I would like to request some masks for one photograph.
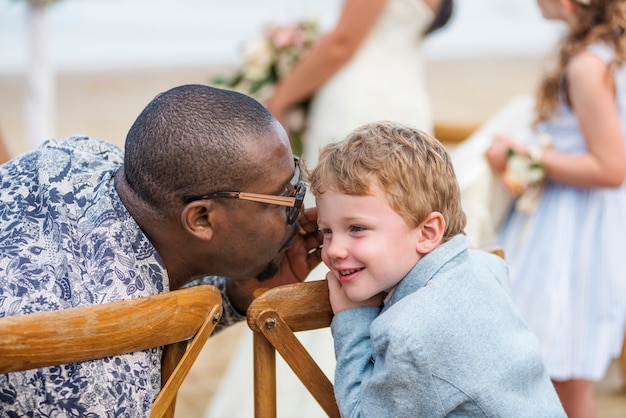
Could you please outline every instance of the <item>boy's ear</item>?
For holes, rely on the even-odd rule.
[[[420,235],[417,242],[417,251],[421,254],[426,254],[430,252],[442,243],[445,226],[445,220],[442,214],[439,212],[434,211],[434,212],[429,213],[419,226],[420,231]]]
[[[181,222],[184,229],[189,233],[202,240],[209,240],[213,237],[215,219],[216,215],[215,207],[212,201],[208,200],[199,200],[188,203],[183,209],[181,215]]]

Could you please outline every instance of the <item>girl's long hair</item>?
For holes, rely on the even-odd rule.
[[[588,46],[595,43],[604,43],[614,48],[615,53],[612,61],[609,65],[609,73],[611,77],[617,67],[626,61],[626,0],[591,0],[589,5],[585,5],[575,2],[577,23],[561,41],[555,68],[545,76],[539,86],[535,108],[535,123],[548,119],[556,114],[559,97],[559,91],[564,82],[564,78],[566,67],[572,57],[584,50]],[[608,81],[613,82],[612,78]]]

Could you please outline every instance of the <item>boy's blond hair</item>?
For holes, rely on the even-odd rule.
[[[310,175],[311,192],[317,197],[329,190],[350,195],[360,196],[370,194],[370,186],[376,181],[387,197],[390,207],[396,211],[410,227],[416,227],[433,211],[441,212],[445,220],[444,242],[463,231],[466,224],[466,217],[462,209],[460,191],[450,157],[443,146],[438,140],[419,130],[397,123],[385,121],[364,125],[354,130],[341,142],[328,144],[321,150],[318,164]]]

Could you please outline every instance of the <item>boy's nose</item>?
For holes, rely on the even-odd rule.
[[[325,252],[329,258],[336,259],[342,259],[346,258],[348,254],[347,247],[341,237],[333,235],[332,239],[324,241],[323,253]]]

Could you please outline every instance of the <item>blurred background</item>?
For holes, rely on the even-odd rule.
[[[87,134],[121,145],[131,123],[147,102],[159,92],[183,83],[209,83],[217,75],[226,75],[240,63],[243,44],[257,35],[267,21],[283,18],[316,17],[324,30],[333,26],[342,2],[335,0],[150,0],[64,0],[50,2],[35,0],[0,0],[0,128],[13,154],[21,153],[50,137],[60,138],[77,133]],[[427,39],[428,75],[435,116],[438,121],[465,124],[484,121],[512,96],[531,90],[542,68],[542,60],[557,40],[561,26],[542,19],[535,2],[526,0],[457,0],[451,24]]]
[[[61,138],[74,134],[86,134],[122,146],[128,129],[146,104],[158,93],[181,84],[195,83],[208,84],[217,76],[229,76],[241,62],[244,43],[258,35],[265,24],[276,19],[316,17],[323,29],[332,28],[343,2],[336,0],[57,0],[0,0],[0,131],[12,155],[23,153],[48,138]],[[514,97],[532,93],[545,64],[545,58],[553,49],[563,28],[558,24],[543,20],[534,0],[455,0],[455,10],[450,24],[427,39],[426,48],[428,86],[436,122],[453,125],[479,126],[499,111]],[[210,338],[179,394],[176,415],[182,417],[203,417],[218,390],[241,337],[250,330],[242,323]],[[626,416],[626,403],[621,393],[619,373],[614,367],[605,383],[602,418]],[[240,392],[251,392],[252,387],[237,387]]]
[[[228,2],[212,0],[61,0],[50,4],[47,13],[48,38],[52,60],[59,71],[128,69],[159,66],[210,65],[237,62],[240,58],[237,50],[244,42],[257,34],[264,23],[275,18],[288,17],[317,17],[324,28],[333,26],[342,3],[338,0],[229,0]],[[543,21],[535,2],[527,0],[457,0],[453,23],[429,40],[427,52],[430,57],[438,58],[537,55],[549,51],[557,37],[560,25]],[[0,48],[3,52],[0,67],[1,74],[24,72],[28,64],[27,0],[0,0]]]

